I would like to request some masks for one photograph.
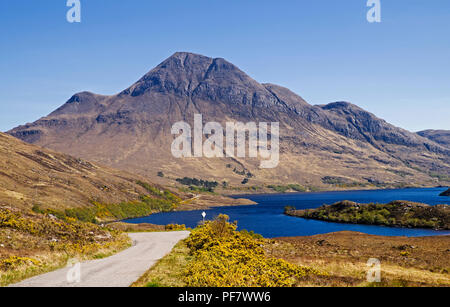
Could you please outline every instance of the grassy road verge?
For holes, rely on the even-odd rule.
[[[92,259],[98,259],[106,257],[131,246],[131,242],[128,236],[122,232],[88,223],[81,222],[71,218],[67,218],[63,220],[51,215],[38,214],[33,212],[25,212],[12,208],[1,207],[0,212],[0,285],[5,286],[33,276],[48,272],[65,266],[69,259],[85,260]]]

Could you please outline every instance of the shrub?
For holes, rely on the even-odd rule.
[[[268,185],[268,188],[280,193],[284,193],[289,190],[292,190],[296,192],[306,192],[307,190],[308,189],[298,184],[290,184],[288,185]]]
[[[278,287],[295,286],[299,279],[311,274],[324,275],[313,269],[294,265],[283,260],[267,257],[263,248],[264,241],[261,237],[247,231],[238,232],[236,224],[229,223],[229,217],[221,214],[216,220],[207,222],[193,231],[186,241],[193,258],[184,273],[184,278],[188,287]]]
[[[182,224],[184,225],[172,224],[168,224],[170,225],[166,225],[165,228],[166,231],[179,231],[186,230],[186,225]]]
[[[12,256],[6,259],[0,260],[0,270],[5,271],[11,270],[16,268],[22,265],[34,265],[39,266],[41,262],[37,260],[32,258],[24,257]]]
[[[285,206],[284,210],[285,214],[287,214],[291,212],[296,210],[297,209],[293,206]]]
[[[51,214],[63,220],[67,218],[73,218],[84,222],[97,223],[101,220],[119,220],[144,216],[147,216],[156,212],[168,212],[176,209],[181,200],[178,196],[167,190],[162,191],[145,183],[140,182],[141,185],[147,189],[152,195],[142,195],[139,200],[114,204],[103,204],[99,202],[93,201],[91,207],[84,207],[67,209],[63,212],[61,212],[49,209],[45,210],[36,205],[33,206],[32,211],[37,213],[46,214]]]
[[[208,181],[200,179],[194,178],[185,177],[183,178],[179,178],[175,180],[183,185],[190,186],[191,190],[201,191],[214,192],[214,190],[219,184],[218,182],[214,181]]]

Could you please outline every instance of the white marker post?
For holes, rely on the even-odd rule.
[[[205,223],[206,213],[207,212],[203,212],[202,215],[203,219],[203,223]]]

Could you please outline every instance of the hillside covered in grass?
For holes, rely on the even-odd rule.
[[[97,259],[105,257],[130,246],[130,241],[128,236],[119,231],[102,227],[89,223],[85,223],[69,217],[61,219],[51,214],[41,214],[10,207],[0,207],[0,286],[4,286],[32,276],[50,271],[66,265],[67,261],[71,259],[83,260],[88,259]]]
[[[129,238],[120,231],[99,226],[107,222],[129,218],[149,215],[157,212],[172,211],[182,203],[183,194],[177,194],[129,173],[94,164],[87,161],[25,143],[8,135],[0,133],[0,285],[10,284],[31,276],[53,270],[66,265],[67,261],[72,258],[83,259],[102,258],[129,246]]]
[[[444,205],[431,206],[424,204],[405,201],[394,201],[387,204],[363,204],[347,201],[342,201],[331,205],[326,205],[316,209],[302,210],[298,210],[287,206],[285,212],[288,215],[303,218],[320,220],[332,222],[358,224],[381,225],[393,227],[426,228],[431,228],[439,230],[450,230],[450,206]]]
[[[0,133],[0,205],[6,205],[21,209],[28,210],[34,207],[43,210],[63,211],[70,210],[80,211],[84,209],[95,210],[102,204],[135,204],[128,209],[123,205],[110,206],[109,214],[114,219],[134,216],[138,214],[147,214],[150,210],[138,209],[136,203],[146,203],[151,205],[153,209],[160,207],[166,209],[181,200],[177,196],[159,186],[147,182],[146,179],[129,173],[98,165],[87,161],[25,143],[8,135]]]

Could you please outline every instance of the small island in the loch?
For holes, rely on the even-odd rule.
[[[387,204],[361,204],[349,201],[341,201],[331,205],[325,205],[316,209],[298,210],[289,206],[285,208],[285,214],[291,216],[310,219],[341,223],[380,225],[394,227],[421,228],[430,228],[438,230],[450,230],[450,205],[444,205],[430,206],[426,204],[417,203],[406,201],[394,201]]]
[[[445,196],[450,197],[450,187],[448,190],[441,193],[440,196]]]

